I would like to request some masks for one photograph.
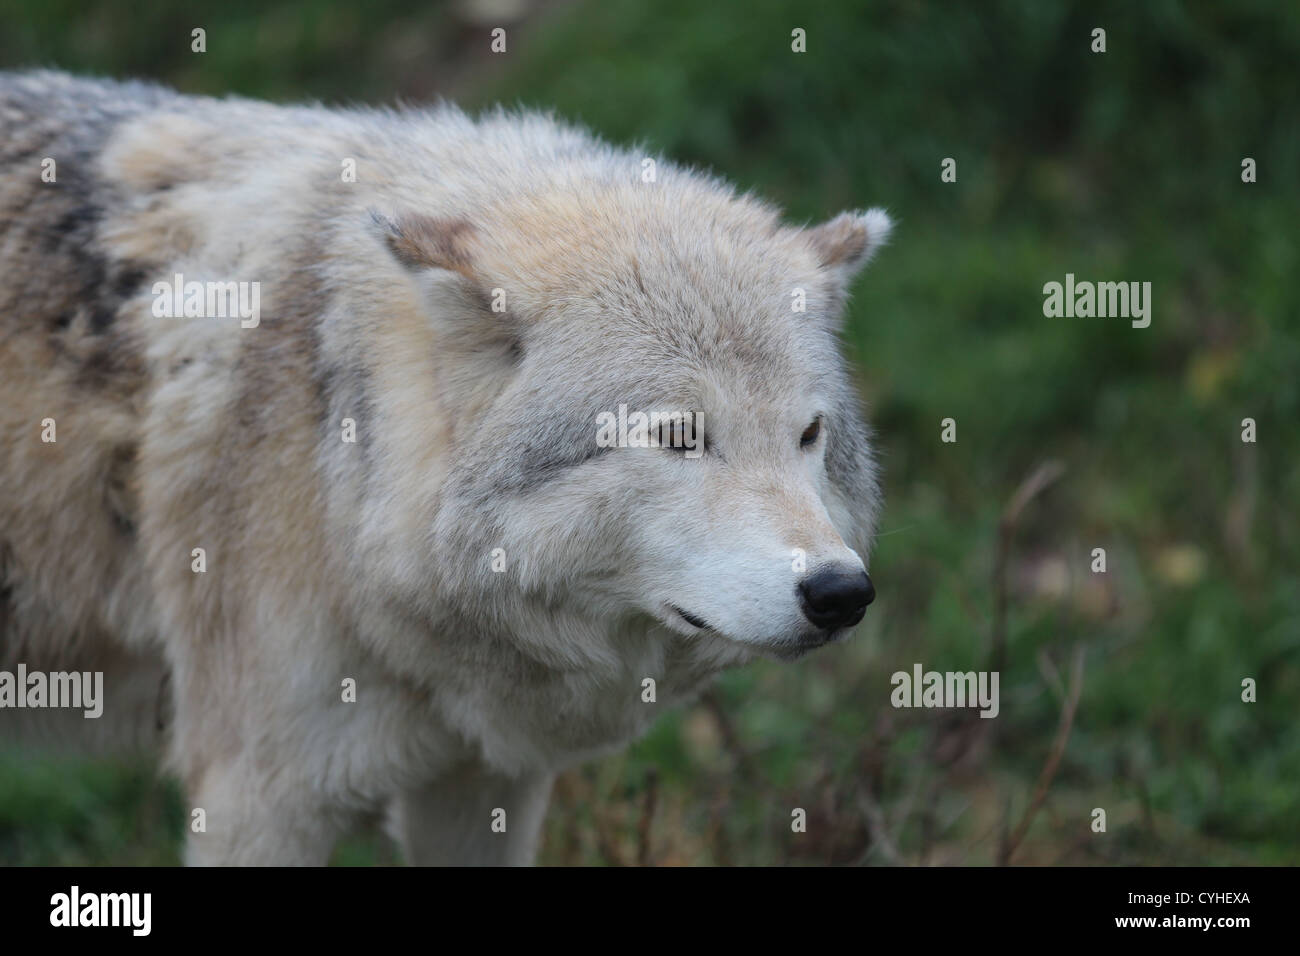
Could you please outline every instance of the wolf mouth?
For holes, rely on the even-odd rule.
[[[671,609],[688,623],[693,626],[702,630],[706,630],[710,629],[708,623],[693,615],[674,605],[670,605]]]

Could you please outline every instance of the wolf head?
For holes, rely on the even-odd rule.
[[[453,452],[439,485],[429,546],[446,599],[480,620],[489,613],[502,629],[563,609],[604,629],[650,620],[688,640],[722,640],[761,653],[790,657],[839,637],[860,620],[875,594],[865,566],[879,497],[867,431],[838,346],[838,326],[849,282],[888,236],[891,220],[880,210],[844,214],[813,228],[783,227],[773,209],[696,173],[663,167],[653,183],[606,164],[599,174],[589,171],[448,216],[398,208],[375,215],[376,230],[434,330],[439,398]]]

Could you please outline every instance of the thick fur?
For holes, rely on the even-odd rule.
[[[713,179],[659,160],[648,183],[642,154],[612,148],[542,115],[496,113],[475,121],[450,106],[399,112],[289,108],[43,73],[0,74],[0,668],[104,670],[106,710],[98,722],[58,711],[0,711],[0,732],[162,749],[207,825],[188,839],[191,863],[323,863],[339,833],[361,814],[386,810],[411,862],[520,863],[530,861],[555,771],[634,739],[664,707],[693,695],[718,671],[764,654],[787,658],[842,634],[815,634],[794,592],[805,567],[863,567],[879,500],[867,433],[836,342],[847,283],[889,232],[884,213],[845,214],[814,230],[783,226],[774,209]],[[597,448],[596,416],[619,408],[698,410],[709,450],[693,461],[668,448]],[[155,317],[153,284],[173,277],[261,283],[261,321]],[[818,415],[823,428],[810,448],[799,437]],[[43,158],[57,161],[57,182],[41,182]],[[40,440],[45,418],[57,421],[57,442]],[[206,550],[206,572],[191,570],[194,548]],[[643,679],[655,679],[657,702],[643,701]],[[356,680],[356,703],[342,700],[346,678]],[[496,808],[506,811],[506,833],[491,828]],[[792,311],[795,289],[806,295],[807,312]]]

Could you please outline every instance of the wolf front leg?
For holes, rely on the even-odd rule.
[[[441,865],[520,866],[533,864],[554,775],[540,772],[511,778],[480,767],[464,767],[450,773],[427,786],[402,792],[394,802],[390,825],[408,864],[420,866]]]
[[[285,788],[276,786],[276,781],[246,766],[231,765],[208,769],[190,792],[191,809],[184,862],[191,866],[325,866],[338,838],[348,828],[349,819],[320,805],[308,787]]]

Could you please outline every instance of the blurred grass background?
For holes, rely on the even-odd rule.
[[[854,640],[791,666],[759,665],[726,676],[701,704],[669,715],[628,752],[566,774],[556,788],[541,860],[548,863],[993,863],[1023,863],[1226,864],[1300,863],[1300,440],[1300,321],[1297,317],[1300,7],[1271,1],[1054,3],[1007,0],[963,7],[916,1],[700,4],[685,0],[437,3],[379,0],[355,6],[314,1],[197,3],[0,0],[0,64],[160,79],[185,91],[335,103],[452,98],[473,109],[501,101],[553,109],[618,142],[635,143],[714,170],[786,206],[792,221],[820,220],[841,209],[885,204],[900,222],[893,242],[859,280],[845,333],[879,437],[888,500],[872,571],[880,596]],[[178,861],[185,816],[179,791],[149,768],[0,754],[0,863],[169,863]],[[890,674],[919,662],[938,671],[988,667],[999,587],[1008,595],[1000,718],[890,708]],[[1151,281],[1154,321],[1143,331],[1120,319],[1043,317],[1041,286],[1070,272],[1080,279]],[[1022,481],[1049,458],[1065,473],[1024,507],[998,574],[999,518]],[[1040,807],[1015,839],[1054,748],[1077,648],[1085,657],[1077,713]],[[399,856],[379,835],[362,832],[338,848],[336,863],[393,863]],[[508,53],[489,54],[488,29],[508,27]],[[207,54],[190,53],[190,29],[207,29]],[[940,419],[956,418],[958,442],[940,443]],[[1090,573],[1092,548],[1107,549],[1108,573]],[[1241,443],[1242,418],[1258,422],[1258,444]],[[1107,29],[1107,53],[1090,52],[1092,28]],[[807,30],[807,53],[790,52],[792,28]],[[944,157],[957,159],[957,183],[939,181]],[[807,833],[790,832],[794,807],[808,811]],[[1241,702],[1244,677],[1258,681],[1258,703]],[[1258,162],[1258,183],[1240,181],[1245,156]],[[1092,808],[1107,810],[1107,832],[1091,832]]]

